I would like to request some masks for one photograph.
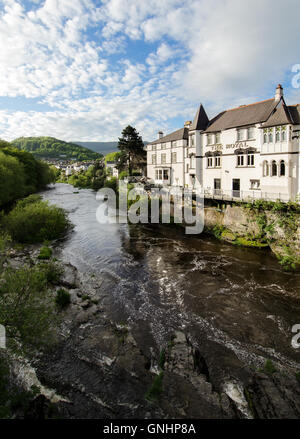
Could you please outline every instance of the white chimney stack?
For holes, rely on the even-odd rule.
[[[276,101],[280,101],[280,100],[283,96],[283,89],[281,84],[278,84],[277,89],[276,87],[275,99]]]
[[[160,131],[158,133],[158,139],[161,139],[163,137],[163,133],[164,132]]]

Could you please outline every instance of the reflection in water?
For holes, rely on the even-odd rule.
[[[266,356],[270,354],[287,365],[299,360],[299,353],[291,347],[291,327],[296,323],[300,323],[300,275],[283,272],[274,257],[265,250],[243,249],[224,244],[204,235],[184,235],[184,232],[171,226],[132,225],[122,224],[99,224],[95,216],[100,201],[96,201],[95,193],[89,190],[82,190],[75,195],[71,186],[59,184],[54,189],[43,193],[46,199],[66,209],[75,228],[63,245],[62,257],[80,269],[108,279],[110,287],[107,302],[115,317],[122,321],[126,320],[144,332],[146,328],[151,328],[151,332],[143,336],[155,339],[158,346],[168,340],[173,330],[183,329],[191,333],[197,343],[203,336],[222,344],[234,351],[238,357],[249,362],[254,361],[257,355]]]

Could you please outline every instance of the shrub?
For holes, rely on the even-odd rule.
[[[50,259],[52,255],[52,249],[46,246],[43,246],[40,250],[40,252],[38,256],[38,260],[39,259],[43,260]]]
[[[42,262],[38,264],[39,269],[43,272],[46,280],[47,284],[53,285],[57,285],[58,284],[63,273],[63,268],[52,260],[53,261],[47,262]]]
[[[264,366],[264,371],[269,374],[272,374],[276,372],[276,368],[275,367],[270,359],[267,359]]]
[[[127,171],[121,171],[119,175],[119,179],[122,180],[129,175]]]
[[[16,241],[22,243],[36,243],[59,238],[63,236],[67,231],[70,225],[65,211],[57,206],[51,206],[45,201],[30,201],[23,200],[4,218],[4,223],[12,238]]]
[[[38,266],[35,267],[15,269],[9,268],[4,271],[1,278],[0,291],[0,323],[5,326],[8,339],[8,343],[18,340],[25,344],[36,345],[43,344],[47,344],[52,340],[56,321],[56,313],[52,295],[48,289],[46,277],[44,271]]]
[[[67,291],[63,289],[59,289],[56,294],[55,302],[60,308],[64,308],[68,305],[70,304],[71,300],[70,293]]]
[[[146,394],[146,399],[150,401],[156,401],[160,398],[163,388],[162,384],[163,380],[164,373],[161,371],[154,379],[152,384],[147,393]]]

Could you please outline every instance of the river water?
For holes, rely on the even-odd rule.
[[[275,257],[267,250],[248,249],[231,246],[206,235],[185,235],[183,230],[170,226],[133,225],[123,224],[98,224],[95,213],[101,202],[96,200],[95,193],[90,190],[77,190],[68,185],[57,184],[54,188],[43,193],[44,198],[68,211],[74,229],[62,245],[62,259],[70,262],[80,270],[106,279],[109,286],[106,303],[116,321],[125,322],[135,329],[145,344],[160,347],[170,339],[170,334],[175,330],[182,330],[190,335],[196,344],[203,345],[203,340],[209,340],[233,353],[243,363],[258,368],[268,357],[284,368],[299,368],[300,349],[295,349],[291,346],[292,326],[300,323],[300,274],[287,273],[282,270]]]

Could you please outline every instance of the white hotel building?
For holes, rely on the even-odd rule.
[[[184,127],[166,136],[159,132],[159,138],[147,145],[147,177],[159,185],[186,187],[201,191],[207,198],[228,199],[246,199],[259,198],[273,200],[281,199],[283,201],[294,200],[300,197],[300,105],[287,106],[284,99],[282,86],[277,85],[275,98],[223,111],[209,121],[202,104],[199,108],[193,122],[186,122]]]

